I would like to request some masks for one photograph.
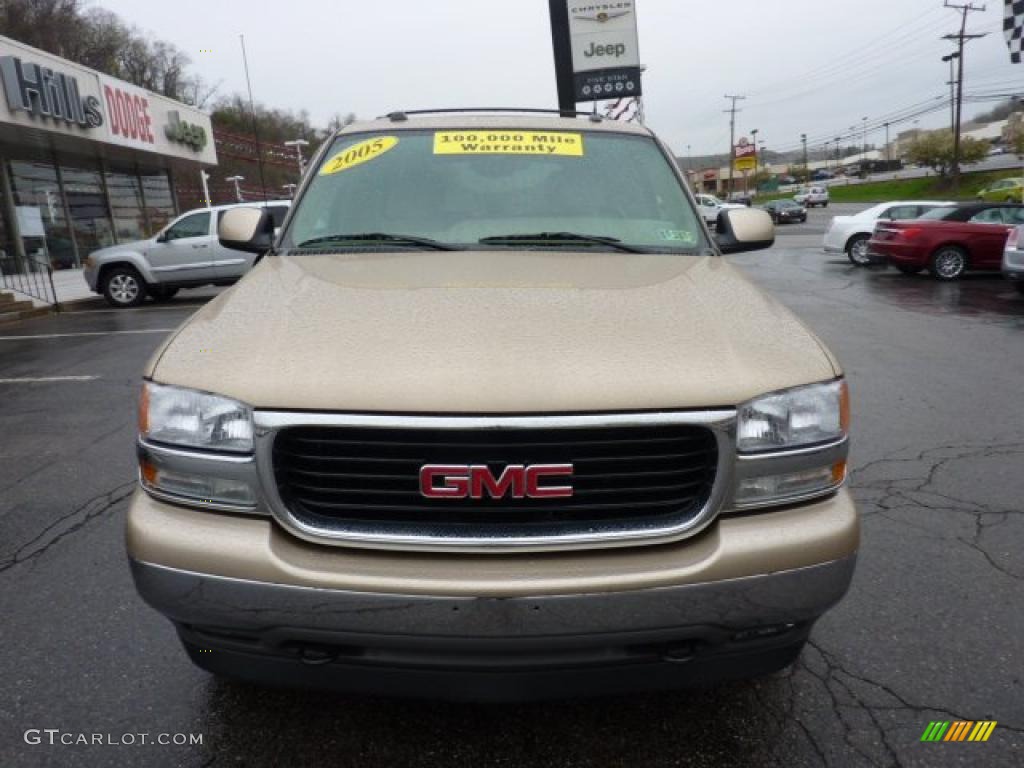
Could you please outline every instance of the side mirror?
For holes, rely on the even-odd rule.
[[[156,240],[157,243],[164,243],[168,242],[167,232],[163,231],[157,235]]]
[[[236,208],[225,211],[218,224],[218,238],[221,245],[226,248],[264,255],[271,248],[274,235],[274,228],[272,218],[266,208]]]
[[[775,229],[770,214],[764,210],[752,208],[726,210],[719,214],[717,221],[717,243],[722,253],[736,253],[770,248],[775,242]]]

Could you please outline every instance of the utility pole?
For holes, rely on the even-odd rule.
[[[891,163],[890,140],[890,136],[889,129],[890,123],[885,121],[884,125],[886,133],[885,146],[885,153],[887,166],[886,170],[891,170],[887,167]]]
[[[841,141],[842,137],[839,136],[835,137],[835,143],[836,165],[837,171],[841,164]]]
[[[956,118],[955,109],[956,103],[955,92],[956,78],[954,70],[954,61],[960,57],[960,52],[954,52],[942,57],[942,62],[949,62],[950,66],[950,78],[948,82],[950,89],[950,94],[951,132],[955,132],[956,128]]]
[[[740,100],[745,100],[747,97],[740,95],[731,95],[727,94],[723,97],[731,100],[731,108],[724,112],[730,114],[730,143],[728,155],[728,175],[727,192],[730,196],[733,191],[733,167],[735,148],[735,113],[743,111],[736,108],[736,102]]]
[[[986,6],[976,6],[972,3],[958,4],[945,0],[944,7],[956,10],[961,14],[961,25],[959,34],[946,35],[943,39],[956,40],[958,44],[958,71],[956,93],[956,106],[954,122],[954,153],[952,167],[954,195],[958,194],[960,177],[960,156],[964,66],[964,45],[969,40],[976,39],[986,36],[982,34],[966,35],[967,16],[971,12],[985,12]]]

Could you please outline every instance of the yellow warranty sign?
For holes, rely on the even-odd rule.
[[[500,154],[555,156],[584,157],[583,137],[581,133],[501,130],[486,130],[484,131],[448,131],[436,132],[434,136],[434,155]]]
[[[344,171],[370,161],[389,151],[399,143],[399,138],[392,136],[383,136],[360,142],[340,151],[324,164],[318,175],[330,175]]]

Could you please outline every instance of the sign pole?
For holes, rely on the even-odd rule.
[[[567,117],[576,110],[568,5],[567,0],[549,0],[551,29],[559,110]]]

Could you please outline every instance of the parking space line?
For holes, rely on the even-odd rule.
[[[82,310],[69,310],[64,314],[68,315],[109,314],[145,313],[154,312],[170,312],[193,311],[201,307],[202,303],[198,303],[178,306],[152,307],[116,309]]]
[[[92,381],[101,378],[96,375],[88,375],[86,376],[66,376],[44,377],[3,378],[0,378],[0,384],[46,383],[65,382],[79,382]]]
[[[0,336],[0,341],[7,341],[37,339],[68,338],[98,336],[121,335],[132,335],[145,334],[168,333],[173,332],[175,328],[163,328],[159,329],[131,330],[106,331],[98,332],[86,332],[55,334]]]

